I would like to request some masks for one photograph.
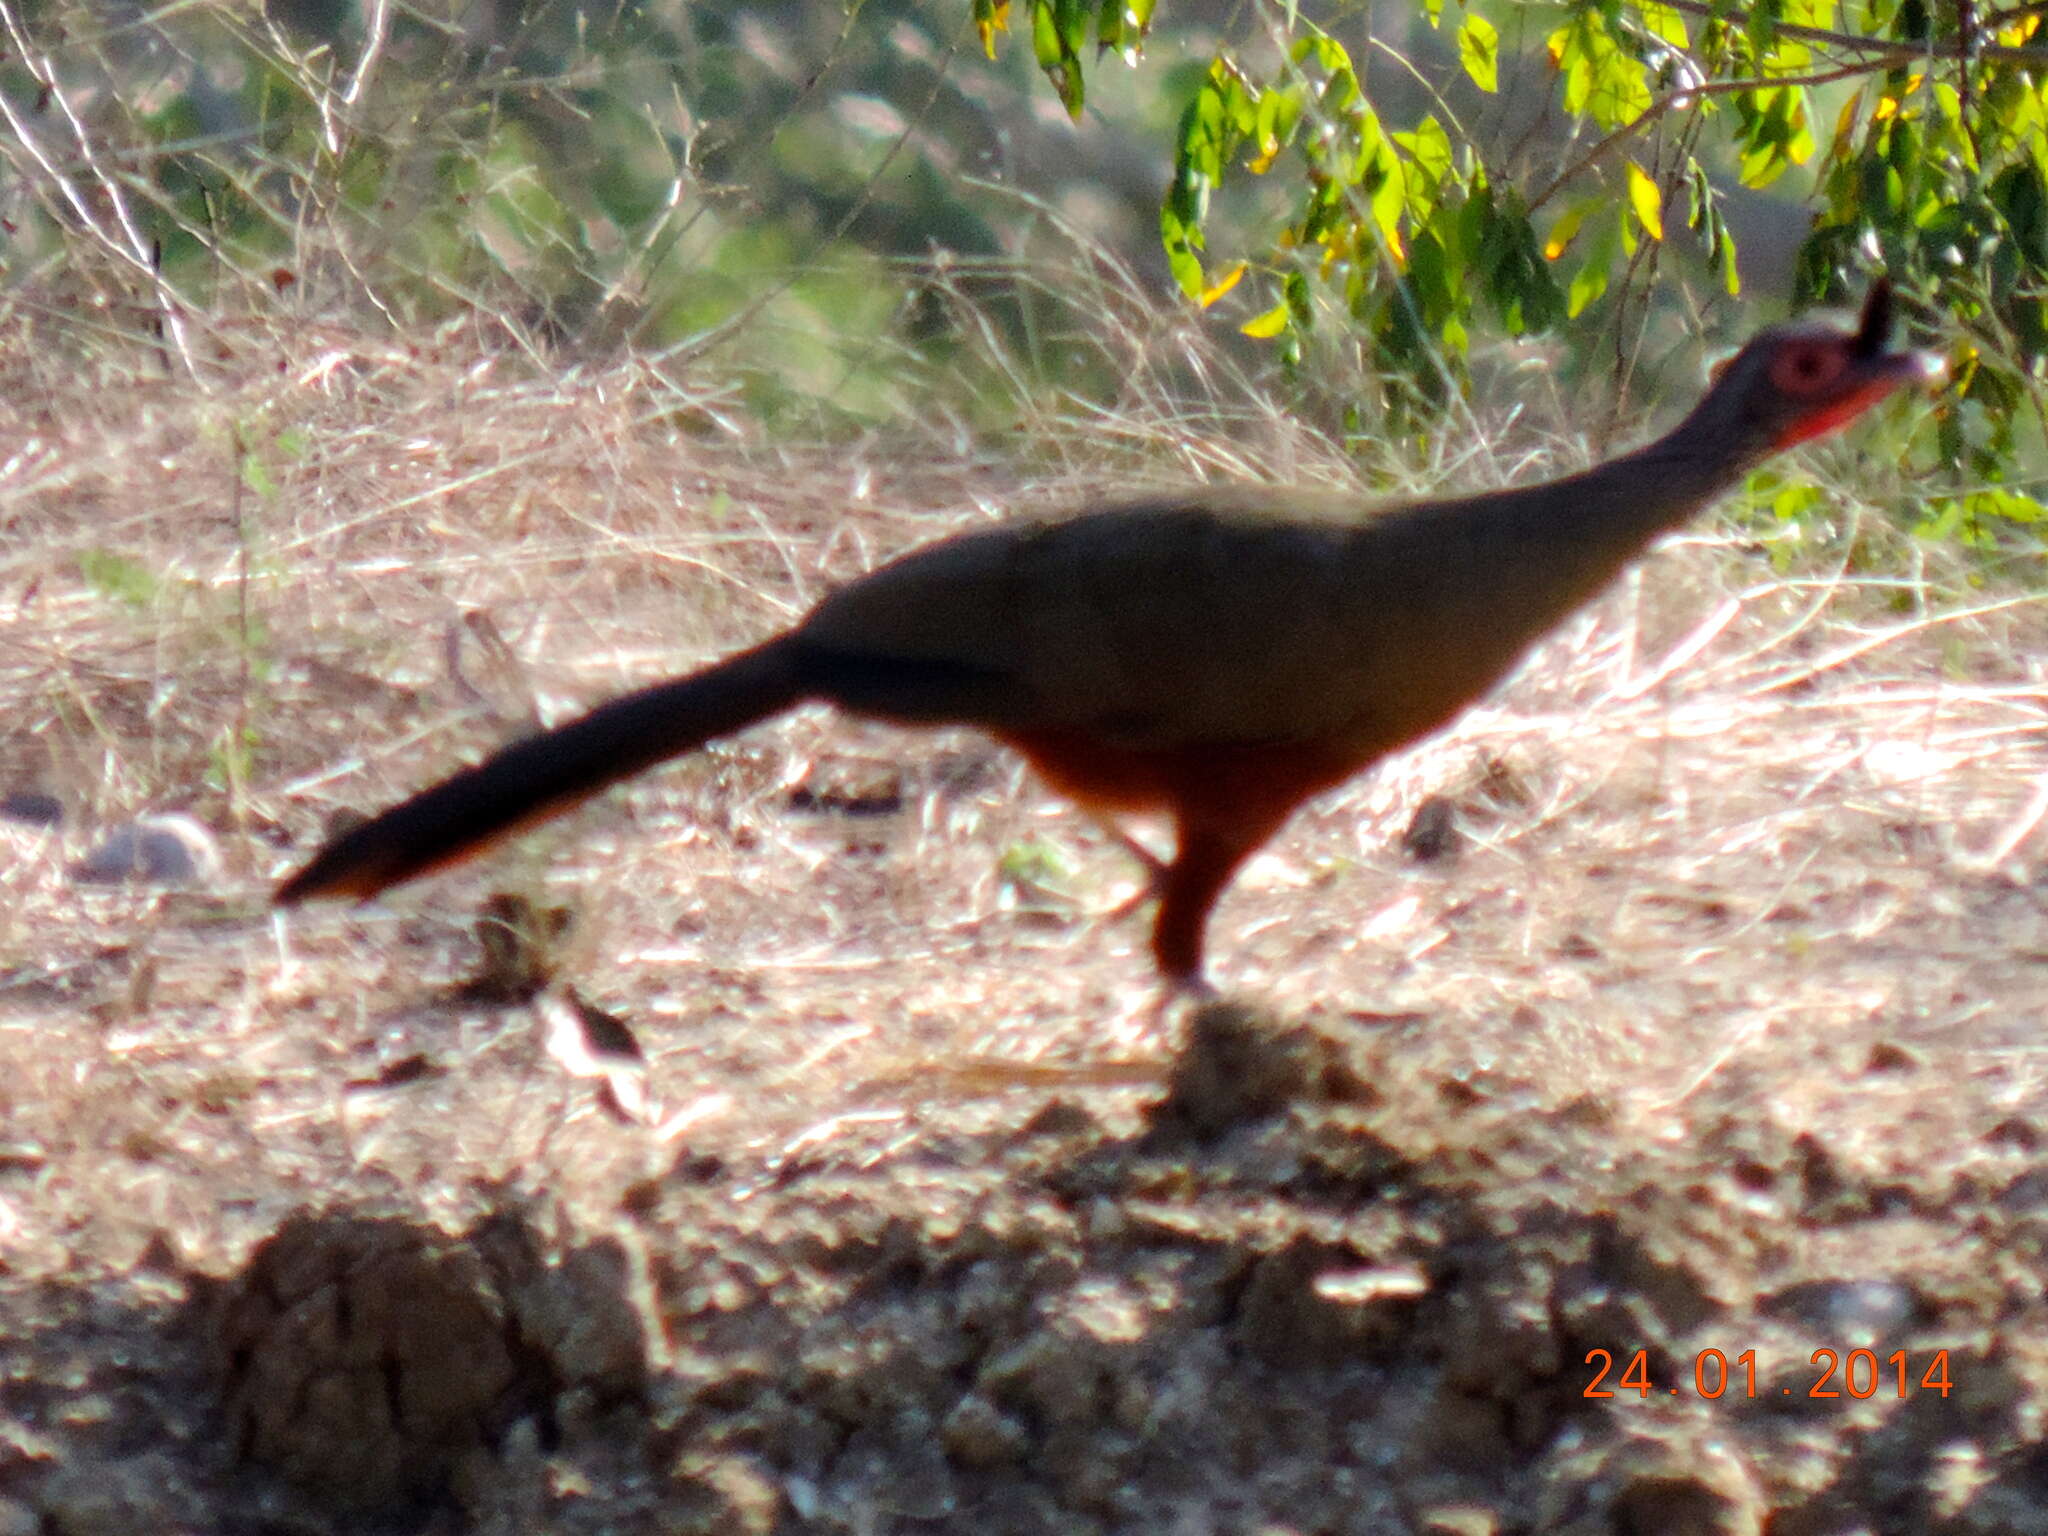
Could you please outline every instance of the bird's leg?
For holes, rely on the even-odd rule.
[[[1208,988],[1202,973],[1204,930],[1211,910],[1232,875],[1271,830],[1270,826],[1224,828],[1191,824],[1179,820],[1177,852],[1165,871],[1151,947],[1160,970],[1173,993],[1195,993]]]

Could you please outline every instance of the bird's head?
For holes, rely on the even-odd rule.
[[[1713,385],[1686,422],[1715,448],[1746,466],[1842,426],[1905,386],[1930,385],[1945,376],[1945,365],[1936,355],[1912,349],[1893,349],[1894,301],[1888,280],[1875,280],[1853,328],[1835,320],[1808,318],[1771,327],[1759,333],[1717,370]]]

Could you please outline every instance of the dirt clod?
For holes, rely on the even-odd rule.
[[[1030,1434],[1021,1422],[999,1409],[985,1396],[976,1391],[963,1396],[941,1424],[941,1436],[948,1455],[964,1466],[976,1468],[992,1467],[1020,1460],[1029,1448]]]
[[[337,1508],[372,1510],[444,1494],[458,1470],[474,1482],[476,1460],[492,1456],[509,1427],[535,1414],[553,1423],[563,1401],[613,1402],[637,1393],[644,1380],[644,1350],[637,1322],[622,1301],[621,1256],[604,1245],[578,1250],[559,1264],[545,1263],[535,1238],[514,1216],[493,1217],[460,1238],[398,1218],[341,1214],[295,1216],[256,1249],[246,1267],[213,1293],[205,1331],[238,1451]]]

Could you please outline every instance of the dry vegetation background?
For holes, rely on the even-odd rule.
[[[1442,737],[1307,809],[1225,899],[1211,951],[1235,1007],[1158,1014],[1138,920],[1103,918],[1135,881],[1119,850],[975,737],[894,733],[806,712],[651,777],[511,855],[366,910],[269,914],[263,895],[341,808],[373,809],[525,726],[761,636],[888,553],[997,515],[1080,504],[1117,485],[1197,477],[1343,480],[1340,457],[1272,411],[1174,420],[1135,354],[1124,413],[1028,420],[1001,453],[932,430],[802,452],[759,441],[731,400],[632,364],[543,366],[459,324],[405,346],[320,327],[209,337],[210,388],[64,358],[17,327],[0,363],[0,790],[55,793],[62,824],[0,829],[0,1532],[506,1531],[1969,1532],[2048,1531],[2048,1190],[2035,1167],[2047,1124],[2043,616],[2030,595],[1928,577],[1874,531],[1897,581],[1847,581],[1809,550],[1783,576],[1750,537],[1698,530],[1555,639],[1503,694]],[[550,1010],[469,993],[479,898],[505,890],[576,911],[562,975],[637,1037],[645,1068],[577,1078],[543,1044]],[[218,838],[220,878],[190,889],[82,886],[66,873],[106,829],[142,813],[186,813]],[[1909,1352],[1909,1391],[1810,1400],[1818,1349]],[[1546,472],[1580,451],[1521,432],[1424,474],[1461,487]],[[1699,1401],[1691,1364],[1703,1349],[1758,1352],[1759,1400]],[[1584,1398],[1598,1349],[1651,1352],[1658,1392]],[[1850,444],[1805,459],[1851,521],[1875,469]],[[1455,807],[1454,852],[1418,864],[1401,835],[1431,795]],[[1918,1385],[1944,1349],[1950,1393]]]

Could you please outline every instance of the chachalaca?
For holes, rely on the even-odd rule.
[[[1159,873],[1152,953],[1171,983],[1200,982],[1206,917],[1234,872],[1304,801],[1451,720],[1645,548],[1775,453],[1844,424],[1904,385],[1940,376],[1936,358],[1890,347],[1893,299],[1879,279],[1853,328],[1809,319],[1764,329],[1726,364],[1699,404],[1664,437],[1612,461],[1549,483],[1368,512],[1351,498],[1249,487],[1158,495],[1062,520],[969,531],[905,555],[829,595],[788,631],[695,673],[623,696],[559,728],[519,741],[337,837],[276,891],[281,904],[326,895],[367,898],[558,814],[619,779],[811,700],[907,725],[974,725],[1022,753],[1053,787],[1097,812],[1163,812],[1176,824],[1177,850]]]

